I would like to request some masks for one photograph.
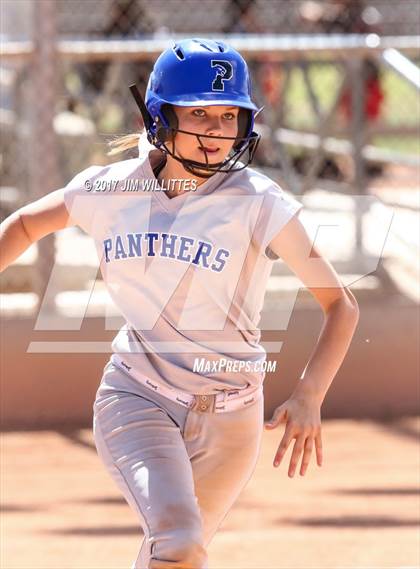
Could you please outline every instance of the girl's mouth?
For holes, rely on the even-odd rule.
[[[214,154],[218,152],[221,149],[217,147],[217,148],[199,147],[199,149],[203,152],[205,152],[209,154]]]

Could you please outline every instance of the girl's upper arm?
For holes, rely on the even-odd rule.
[[[75,223],[70,217],[64,201],[64,187],[46,195],[37,200],[26,205],[17,210],[16,214],[18,214],[20,218],[26,233],[31,241],[35,242],[47,235],[56,231],[75,225]]]
[[[358,308],[356,299],[340,280],[334,268],[327,259],[322,256],[313,244],[310,236],[296,214],[288,222],[280,232],[270,242],[270,248],[277,256],[282,258],[287,265],[308,289],[321,306],[324,312],[336,301],[343,300],[354,308]]]

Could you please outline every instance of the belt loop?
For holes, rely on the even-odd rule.
[[[214,404],[214,412],[216,413],[218,408],[219,412],[225,409],[228,391],[224,388],[219,394],[215,395]],[[223,394],[222,400],[218,401],[218,403],[216,399],[220,394]],[[216,401],[217,405],[216,407]]]
[[[211,398],[210,412],[214,413],[216,408],[216,400],[217,394],[213,394],[210,396]]]

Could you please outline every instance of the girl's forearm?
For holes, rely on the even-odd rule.
[[[293,393],[293,397],[299,397],[312,398],[315,402],[322,404],[327,391],[342,363],[348,350],[359,319],[359,313],[358,306],[346,300],[338,301],[332,305],[326,313],[323,326],[315,348]]]
[[[15,212],[4,220],[0,225],[0,272],[4,270],[18,258],[32,243],[27,234],[24,227],[19,214]]]

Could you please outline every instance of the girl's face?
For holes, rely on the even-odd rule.
[[[178,119],[178,128],[187,131],[200,135],[200,141],[194,136],[178,132],[175,139],[175,151],[178,156],[205,163],[207,153],[207,159],[210,164],[221,162],[225,159],[231,150],[238,132],[238,121],[239,107],[214,105],[202,107],[187,107],[173,106]],[[209,138],[207,136],[224,137],[232,137],[232,140]]]

